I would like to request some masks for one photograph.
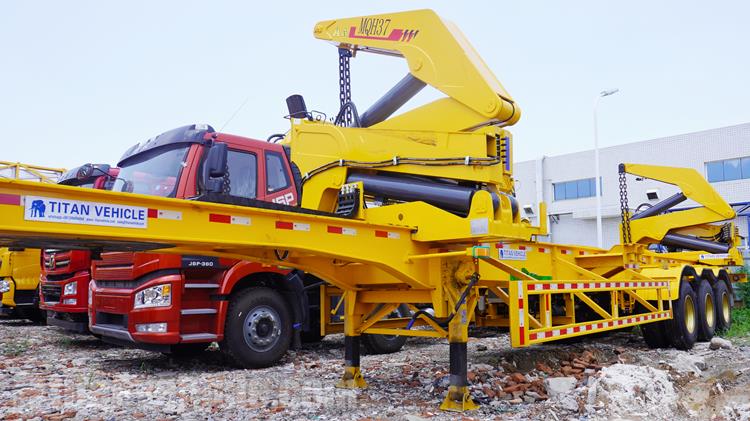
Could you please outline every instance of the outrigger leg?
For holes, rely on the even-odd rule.
[[[467,376],[467,363],[468,319],[467,306],[464,302],[460,307],[458,312],[449,323],[450,366],[450,384],[447,395],[440,407],[441,410],[459,412],[477,409],[479,406],[473,401],[469,392]]]
[[[356,291],[346,291],[343,296],[345,313],[344,320],[345,346],[345,369],[341,380],[337,383],[336,387],[352,389],[359,388],[366,388],[367,384],[362,375],[360,369],[360,334],[357,330],[359,322],[362,316],[359,312],[356,303]]]
[[[341,388],[347,388],[351,389],[356,388],[366,388],[367,384],[362,375],[360,369],[360,336],[345,336],[345,370],[342,379],[337,383],[336,387]]]

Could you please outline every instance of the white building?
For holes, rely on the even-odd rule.
[[[602,191],[603,236],[605,249],[619,242],[620,200],[618,164],[623,163],[637,163],[694,168],[708,179],[719,194],[739,212],[736,222],[742,236],[747,238],[750,227],[750,138],[750,123],[608,147],[600,149],[600,160]],[[514,169],[517,196],[522,214],[538,225],[538,202],[545,201],[548,207],[550,236],[547,240],[557,243],[582,244],[595,246],[597,242],[594,153],[590,150],[516,163]],[[651,180],[636,181],[634,176],[628,176],[628,200],[631,211],[643,203],[653,204],[678,192],[676,187]],[[695,202],[685,201],[674,208],[678,209],[695,206]]]

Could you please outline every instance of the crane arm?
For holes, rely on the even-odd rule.
[[[469,42],[455,25],[442,19],[433,10],[418,10],[412,11],[323,21],[315,24],[314,37],[331,42],[339,47],[353,52],[362,51],[402,57],[406,60],[412,76],[446,94],[454,103],[452,108],[463,114],[470,113],[472,117],[459,119],[455,124],[476,126],[489,125],[513,125],[520,117],[520,109]],[[445,112],[445,99],[436,101],[441,111]],[[421,115],[418,108],[410,112]],[[462,130],[470,127],[453,127]],[[431,108],[429,104],[423,107]]]
[[[695,169],[638,164],[621,164],[620,172],[631,174],[677,186],[681,192],[655,205],[649,209],[631,216],[630,221],[630,229],[632,242],[661,242],[670,232],[675,233],[680,230],[728,220],[735,217],[735,212],[732,208]],[[667,213],[662,213],[678,203],[690,198],[700,206],[694,208]]]

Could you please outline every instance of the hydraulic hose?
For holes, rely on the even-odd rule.
[[[413,326],[419,316],[425,316],[442,327],[447,326],[457,313],[461,305],[463,305],[470,291],[476,284],[479,280],[479,273],[474,273],[471,277],[471,279],[469,283],[462,293],[455,305],[454,310],[449,316],[443,319],[437,318],[425,310],[420,310],[414,313],[406,327],[406,330],[410,330]]]

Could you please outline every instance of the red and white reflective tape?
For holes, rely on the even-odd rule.
[[[375,230],[375,237],[381,238],[396,239],[400,239],[400,234],[396,232],[387,231],[379,230]]]
[[[551,304],[551,299],[550,294],[546,294],[544,295],[545,303],[545,327],[551,327],[552,325]]]
[[[560,254],[566,255],[571,254],[571,251],[566,249],[560,249]]]
[[[218,214],[210,213],[209,216],[209,221],[212,222],[229,224],[242,225],[251,225],[251,219],[247,217],[236,216],[223,214]]]
[[[0,194],[0,205],[21,205],[21,196],[19,195],[10,194],[6,194],[2,193],[4,194]]]
[[[520,345],[525,345],[525,314],[523,292],[523,285],[522,281],[516,281],[517,289],[517,294],[519,313],[519,339]]]
[[[664,319],[669,317],[669,312],[662,312],[662,313],[634,316],[622,319],[613,320],[585,325],[569,327],[562,329],[555,329],[542,332],[529,332],[529,339],[533,341],[539,339],[555,337],[588,331],[594,331],[618,326],[629,325],[646,321],[653,320]]]
[[[310,232],[310,224],[287,221],[276,221],[275,226],[276,229],[289,230],[299,231],[303,231]]]
[[[537,251],[540,253],[550,253],[551,251],[551,249],[546,247],[539,247]]]
[[[180,211],[165,210],[149,208],[148,211],[148,218],[158,219],[175,220],[182,220],[182,212]]]
[[[327,228],[327,232],[333,234],[337,234],[355,236],[357,235],[357,230],[353,228],[334,226],[329,225]]]
[[[649,281],[647,282],[595,282],[573,283],[529,283],[526,288],[530,291],[565,290],[576,289],[590,289],[613,288],[661,288],[668,287],[669,283],[665,281]]]

